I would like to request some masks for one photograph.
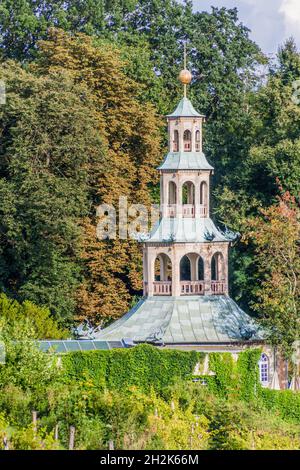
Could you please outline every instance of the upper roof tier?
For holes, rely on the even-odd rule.
[[[194,117],[203,118],[206,116],[201,114],[200,114],[196,111],[191,102],[188,98],[184,97],[185,98],[182,98],[174,112],[171,114],[167,115],[168,118],[185,117]]]

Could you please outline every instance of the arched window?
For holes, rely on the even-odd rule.
[[[201,148],[200,147],[200,132],[198,129],[195,134],[195,148],[196,152],[199,152]]]
[[[211,280],[214,281],[220,281],[225,280],[225,272],[224,259],[222,253],[217,252],[213,256],[211,262]]]
[[[199,255],[198,264],[198,280],[204,280],[204,262],[202,257],[200,256]]]
[[[263,353],[260,358],[258,365],[259,365],[259,369],[260,381],[262,384],[263,385],[267,385],[269,381],[269,360],[267,355]]]
[[[171,281],[172,279],[172,264],[170,259],[166,254],[162,253],[157,256],[155,260],[155,265],[154,270],[155,280],[156,282],[160,282]]]
[[[195,187],[193,183],[189,181],[188,181],[184,183],[182,187],[182,204],[190,204],[190,205],[195,203]]]
[[[179,134],[178,130],[174,130],[173,139],[173,152],[178,152],[179,150]]]
[[[155,296],[170,296],[172,293],[172,264],[170,258],[166,254],[162,253],[156,257],[154,265],[154,271],[153,294]]]
[[[185,255],[186,256],[183,256],[180,262],[180,281],[190,281],[191,279],[191,265],[189,257]]]
[[[185,152],[189,152],[191,151],[192,143],[192,138],[191,131],[189,130],[185,130],[183,135],[184,145],[184,150]]]
[[[172,181],[169,182],[168,191],[168,203],[169,205],[178,203],[177,202],[177,189],[176,184]]]

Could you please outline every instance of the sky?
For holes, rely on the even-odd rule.
[[[211,5],[218,7],[229,7],[227,8],[237,7],[239,12],[239,17],[242,23],[252,31],[250,36],[261,48],[267,54],[273,55],[278,51],[278,46],[284,43],[284,41],[293,35],[300,50],[300,0],[205,0],[193,0],[195,10],[204,11],[211,11]]]

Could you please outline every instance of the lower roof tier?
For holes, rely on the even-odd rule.
[[[208,162],[203,152],[169,152],[165,158],[164,162],[157,168],[160,170],[208,170],[213,171],[214,169]]]
[[[193,296],[189,297],[145,297],[137,305],[121,318],[97,334],[97,339],[107,341],[120,341],[125,340],[130,341],[169,344],[221,344],[262,341],[264,338],[264,334],[260,327],[252,318],[239,308],[237,304],[228,296]]]
[[[229,242],[233,240],[233,235],[230,239],[229,232],[224,234],[218,229],[210,218],[188,218],[184,217],[176,218],[172,218],[164,217],[156,224],[150,235],[144,239],[140,238],[140,241],[149,242],[162,242],[195,243],[202,242],[200,243],[209,242]]]

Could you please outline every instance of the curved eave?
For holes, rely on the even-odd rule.
[[[160,170],[209,170],[213,173],[214,167],[210,165],[206,158],[205,154],[202,152],[169,152],[166,156],[163,162],[157,169]]]
[[[147,342],[151,344],[188,347],[189,345],[208,346],[228,346],[237,347],[241,344],[249,344],[261,342],[265,339],[265,334],[254,320],[239,308],[237,304],[228,296],[194,296],[188,297],[183,296],[179,297],[151,297],[143,298],[135,307],[122,317],[97,335],[98,340],[112,341],[130,339],[136,343]],[[243,336],[251,331],[251,336],[247,339]]]
[[[219,242],[227,243],[231,243],[217,228],[211,219],[208,217],[206,218],[163,218],[157,222],[148,239],[143,242],[146,243],[151,243],[155,242],[164,243],[221,243]],[[214,236],[213,240],[208,240],[205,236],[206,233],[213,234]]]

